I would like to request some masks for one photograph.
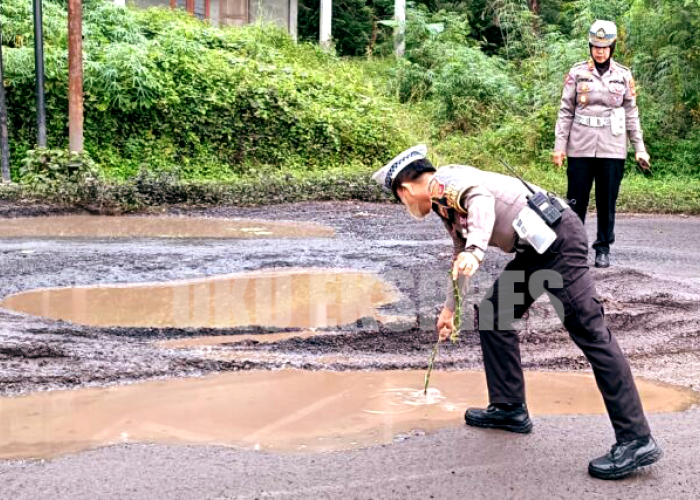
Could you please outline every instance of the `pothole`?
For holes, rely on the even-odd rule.
[[[434,372],[428,396],[422,394],[423,371],[359,372],[322,372],[288,370],[221,374],[197,379],[177,379],[149,382],[119,387],[38,393],[21,397],[0,399],[0,459],[52,457],[96,447],[128,442],[225,445],[261,450],[294,451],[317,451],[347,449],[391,442],[411,432],[425,432],[462,425],[465,407],[483,405],[487,399],[484,375],[480,372]],[[603,414],[605,410],[592,376],[587,374],[536,372],[526,374],[530,410],[535,415],[581,414]],[[697,400],[694,392],[638,379],[638,386],[646,409],[649,413],[685,410]]]
[[[286,340],[295,339],[303,340],[315,337],[338,334],[338,331],[330,330],[318,330],[315,326],[308,329],[272,333],[254,334],[218,335],[198,336],[165,340],[156,342],[156,346],[167,349],[192,349],[224,346],[250,341],[254,341],[261,344],[266,344],[282,342]],[[407,316],[391,315],[384,315],[375,313],[373,315],[375,320],[384,324],[409,324],[416,321],[415,319]]]
[[[273,238],[332,238],[335,234],[334,229],[320,224],[257,220],[193,217],[151,217],[87,216],[52,216],[50,217],[32,217],[0,219],[0,233],[3,237],[80,238],[221,238],[230,239]]]
[[[158,342],[155,344],[159,347],[167,349],[183,349],[202,348],[222,346],[239,343],[246,341],[253,341],[264,344],[269,343],[274,343],[294,338],[307,339],[315,336],[331,334],[333,332],[325,331],[318,331],[314,329],[300,331],[276,333],[264,334],[247,334],[215,336],[202,336],[172,339]]]
[[[209,278],[165,282],[41,289],[12,295],[0,302],[0,307],[27,314],[92,326],[127,327],[227,328],[254,325],[265,327],[292,328],[313,328],[332,327],[350,323],[364,317],[378,317],[377,308],[395,301],[398,295],[394,288],[371,273],[350,270],[304,269],[288,269],[234,274]]]

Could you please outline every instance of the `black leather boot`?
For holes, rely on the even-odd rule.
[[[609,255],[610,254],[597,252],[596,254],[595,261],[595,267],[600,268],[608,268],[610,265],[610,260]]]
[[[655,463],[663,456],[663,452],[651,436],[648,436],[643,438],[616,444],[612,447],[611,451],[606,455],[593,460],[589,464],[589,474],[597,478],[604,479],[620,479],[630,474],[641,467]]]
[[[533,424],[529,417],[527,407],[523,404],[504,405],[496,404],[490,404],[487,409],[469,408],[465,414],[465,420],[468,425],[478,427],[500,429],[520,433],[529,433],[532,429]]]

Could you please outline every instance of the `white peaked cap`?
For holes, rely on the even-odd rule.
[[[427,146],[422,144],[413,147],[404,151],[394,158],[387,164],[372,175],[372,178],[383,187],[386,191],[391,191],[392,182],[401,171],[407,166],[413,162],[421,159],[425,159],[427,155]]]
[[[600,20],[596,20],[592,25],[589,32],[589,40],[592,45],[596,47],[607,47],[611,45],[616,41],[617,35],[617,29],[615,23],[611,21]]]

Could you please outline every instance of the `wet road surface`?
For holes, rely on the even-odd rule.
[[[466,408],[481,405],[488,395],[483,373],[479,371],[433,371],[429,389],[422,387],[424,371],[382,371],[257,370],[192,378],[173,378],[116,387],[40,392],[20,397],[0,399],[0,459],[52,458],[119,443],[212,444],[267,451],[296,452],[338,451],[391,443],[396,437],[418,429],[427,432],[460,426]],[[530,371],[526,373],[529,409],[532,416],[606,414],[592,374]],[[698,393],[666,384],[661,384],[638,378],[637,385],[647,413],[686,411],[698,402]]]
[[[414,222],[398,206],[342,203],[293,205],[256,209],[219,208],[187,213],[194,215],[317,222],[335,228],[335,239],[266,240],[49,240],[0,238],[0,297],[37,288],[187,279],[261,269],[294,267],[349,268],[373,272],[402,291],[402,298],[382,311],[405,319],[401,328],[371,321],[322,335],[262,343],[249,340],[214,348],[164,349],[158,342],[200,336],[267,334],[269,329],[108,328],[84,327],[0,311],[0,393],[10,395],[38,390],[118,384],[147,379],[255,369],[296,368],[342,370],[424,369],[434,336],[429,325],[444,296],[444,274],[449,265],[449,242],[438,219]],[[694,409],[678,414],[653,415],[650,419],[655,435],[668,454],[660,464],[618,483],[603,483],[586,477],[587,460],[605,452],[613,442],[606,417],[538,417],[533,435],[515,436],[465,428],[398,436],[397,443],[362,450],[297,456],[202,446],[121,445],[47,461],[0,461],[1,498],[154,498],[221,498],[494,498],[692,498],[700,488],[700,464],[693,451],[699,444],[700,411]],[[631,361],[635,375],[700,390],[700,265],[696,260],[700,218],[622,216],[619,221],[612,269],[593,271],[609,323]],[[522,323],[523,363],[529,369],[585,371],[585,361],[543,303],[536,304],[534,317]],[[478,340],[466,330],[457,345],[445,347],[436,363],[439,369],[480,369]],[[509,257],[493,251],[477,277],[473,301],[478,300]],[[587,224],[592,241],[595,218]]]

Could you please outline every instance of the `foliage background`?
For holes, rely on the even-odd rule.
[[[289,167],[310,170],[369,163],[400,146],[402,134],[392,122],[392,103],[369,85],[360,69],[309,44],[296,45],[286,34],[270,25],[221,30],[178,11],[164,9],[139,10],[118,8],[107,0],[92,0],[84,3],[84,56],[85,148],[93,159],[101,165],[108,177],[123,179],[136,175],[141,165],[151,170],[177,170],[182,179],[226,179],[263,171],[276,171]],[[5,78],[13,159],[22,157],[32,148],[36,133],[31,2],[24,0],[4,0],[2,11],[5,63]],[[65,147],[67,135],[67,81],[66,12],[61,2],[46,0],[45,16],[47,114],[51,148]]]
[[[391,28],[381,23],[392,18],[393,0],[335,0],[334,5],[334,53],[324,53],[314,44],[318,31],[318,1],[301,0],[299,25],[301,43],[295,44],[288,35],[271,26],[220,29],[168,9],[135,10],[115,7],[110,0],[84,0],[86,150],[92,182],[131,183],[135,186],[178,184],[225,183],[242,204],[297,199],[279,191],[295,192],[298,198],[382,199],[368,181],[368,174],[405,147],[420,141],[428,143],[434,163],[464,163],[498,171],[504,158],[533,182],[565,193],[565,174],[549,162],[563,77],[572,65],[587,58],[586,31],[595,18],[615,20],[620,30],[615,59],[634,70],[642,124],[655,171],[652,179],[640,175],[628,161],[628,179],[622,184],[621,209],[700,212],[700,36],[700,0],[421,0],[408,4],[405,59],[398,61],[392,57]],[[72,179],[68,159],[71,155],[34,151],[35,123],[31,2],[24,0],[2,0],[1,18],[14,179],[35,186],[42,179]],[[44,0],[49,147],[55,150],[67,147],[67,65],[65,0]],[[41,172],[48,165],[66,169],[62,174]]]

